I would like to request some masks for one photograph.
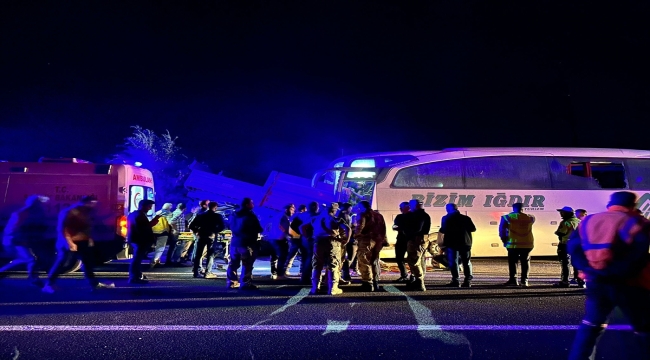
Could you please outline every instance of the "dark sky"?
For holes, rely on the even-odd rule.
[[[88,158],[99,162],[111,154],[134,125],[173,133],[186,154],[208,163],[213,171],[244,180],[262,183],[272,169],[307,177],[340,155],[362,152],[473,146],[550,146],[612,147],[650,149],[646,135],[650,112],[650,50],[649,3],[645,1],[520,1],[500,2],[460,1],[200,1],[157,2],[83,1],[76,2],[2,1],[0,9],[0,158],[11,160],[36,160],[39,156]]]

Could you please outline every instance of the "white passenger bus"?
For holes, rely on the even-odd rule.
[[[567,206],[584,209],[591,213],[604,211],[611,192],[626,190],[636,192],[640,198],[638,206],[647,218],[650,213],[650,151],[617,149],[559,148],[457,148],[437,151],[399,152],[367,154],[340,158],[330,164],[330,168],[317,173],[311,182],[314,187],[331,191],[338,201],[355,203],[367,199],[386,219],[390,243],[394,245],[396,233],[391,229],[393,218],[399,213],[398,203],[415,198],[423,200],[425,209],[432,219],[432,234],[439,230],[441,217],[445,214],[445,204],[456,203],[461,212],[471,217],[477,228],[472,249],[472,256],[507,256],[498,235],[498,227],[501,216],[511,211],[512,204],[519,202],[524,204],[524,211],[535,215],[537,221],[533,227],[535,239],[534,256],[555,256],[558,240],[554,233],[560,220],[558,209]],[[393,256],[391,247],[386,256]]]

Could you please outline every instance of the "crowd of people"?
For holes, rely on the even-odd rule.
[[[617,305],[630,320],[641,345],[650,355],[650,310],[647,305],[650,298],[650,222],[636,209],[637,195],[631,192],[622,191],[612,194],[606,211],[588,216],[586,210],[566,206],[558,210],[561,220],[555,234],[558,238],[558,257],[561,264],[560,281],[554,285],[563,289],[570,286],[570,271],[573,266],[573,280],[581,288],[586,288],[586,313],[571,351],[570,359],[586,359],[594,357],[596,343],[605,329],[609,314]],[[349,284],[353,268],[361,277],[361,291],[379,291],[380,268],[379,253],[387,244],[387,228],[384,217],[372,208],[368,201],[360,201],[357,205],[333,203],[323,206],[313,202],[296,210],[293,204],[287,205],[265,238],[273,250],[271,265],[274,279],[285,279],[298,252],[301,256],[300,281],[311,286],[311,294],[342,294],[341,285]],[[194,277],[215,278],[212,268],[220,233],[228,227],[232,233],[227,256],[227,287],[245,290],[258,289],[253,283],[253,267],[260,249],[260,235],[264,230],[254,212],[254,202],[246,197],[227,223],[218,211],[218,203],[205,200],[186,220],[184,204],[178,204],[173,212],[171,203],[166,203],[152,219],[147,216],[155,202],[151,200],[141,200],[138,209],[127,216],[127,240],[132,248],[133,255],[129,270],[129,283],[145,285],[148,281],[142,270],[142,262],[153,249],[150,267],[160,266],[167,244],[166,266],[181,266],[183,259],[191,259]],[[11,268],[25,264],[30,281],[47,293],[55,292],[54,285],[66,264],[75,259],[83,261],[84,275],[93,289],[111,288],[116,285],[97,281],[93,269],[93,210],[97,201],[88,196],[60,212],[57,225],[57,257],[44,284],[38,277],[36,258],[30,244],[46,231],[43,203],[48,199],[42,196],[30,196],[23,207],[12,214],[4,230],[3,246],[14,249],[17,259],[0,269],[0,277],[4,277]],[[471,259],[472,235],[476,230],[471,218],[460,213],[455,204],[448,204],[436,239],[430,238],[431,219],[424,209],[422,200],[414,199],[398,204],[401,213],[395,217],[392,229],[396,232],[395,257],[400,273],[397,281],[413,291],[426,291],[422,258],[433,240],[442,248],[451,273],[450,287],[470,287],[473,277]],[[523,204],[515,203],[512,212],[501,217],[499,236],[508,252],[509,278],[505,286],[529,287],[530,254],[534,246],[533,228],[536,217],[524,212]],[[179,239],[187,228],[194,234],[194,239]],[[521,266],[520,283],[517,279],[518,262]],[[202,260],[204,252],[207,259],[204,269]],[[326,285],[322,284],[324,269],[326,274]],[[459,281],[462,264],[464,279]]]

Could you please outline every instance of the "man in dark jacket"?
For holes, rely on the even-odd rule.
[[[217,213],[218,202],[210,202],[208,205],[208,211],[202,213],[196,216],[190,225],[190,230],[197,234],[198,240],[196,247],[197,254],[202,254],[205,248],[207,248],[207,263],[204,278],[217,278],[216,274],[211,272],[213,266],[214,256],[214,249],[213,244],[217,235],[225,229],[224,221],[222,215]],[[194,257],[193,276],[197,278],[201,277],[200,272],[202,261],[202,257],[198,255]]]
[[[459,282],[459,258],[463,265],[464,281],[461,287],[471,287],[472,273],[472,265],[470,260],[471,256],[472,234],[476,229],[470,217],[464,215],[459,212],[456,204],[446,204],[447,215],[442,217],[440,233],[444,234],[443,241],[446,251],[452,276],[452,281],[446,286],[453,287],[457,287],[461,286]]]
[[[395,257],[400,273],[400,278],[395,281],[399,283],[409,281],[408,274],[406,270],[405,260],[405,256],[407,252],[407,239],[405,233],[405,219],[410,210],[409,203],[407,202],[403,202],[399,204],[400,213],[394,219],[394,224],[392,228],[393,230],[398,232],[396,237],[395,250]]]
[[[231,218],[230,228],[232,232],[230,251],[230,259],[227,271],[228,280],[226,285],[230,288],[239,288],[243,290],[254,290],[258,287],[252,284],[252,277],[253,267],[258,251],[258,236],[263,230],[258,218],[253,211],[254,204],[251,198],[244,198],[242,202],[241,209],[233,214]],[[240,279],[241,285],[238,282],[237,272],[241,264],[243,268]]]
[[[27,265],[28,278],[35,286],[42,287],[42,283],[38,277],[38,272],[36,267],[37,259],[32,249],[32,247],[42,241],[47,228],[45,211],[42,204],[50,199],[43,196],[33,195],[27,198],[24,206],[12,214],[4,230],[3,244],[7,249],[12,248],[18,257],[0,269],[0,278],[6,277],[6,272],[12,268],[23,264]]]
[[[129,214],[127,220],[127,240],[133,248],[133,257],[129,269],[129,283],[134,284],[144,284],[148,283],[145,276],[142,273],[141,264],[147,255],[155,241],[155,237],[152,228],[158,221],[161,215],[157,215],[150,221],[146,215],[152,208],[155,202],[147,199],[142,199],[139,203],[138,209]]]
[[[414,281],[407,283],[407,288],[418,291],[426,291],[424,280],[424,269],[421,261],[428,244],[428,236],[431,225],[430,217],[423,208],[423,201],[419,199],[413,199],[409,201],[410,212],[406,214],[404,230],[407,241],[407,261]]]
[[[101,283],[95,278],[94,269],[94,242],[92,238],[94,208],[96,207],[97,202],[92,196],[83,196],[78,203],[64,209],[60,213],[58,218],[56,247],[57,249],[57,258],[48,275],[48,280],[42,291],[48,293],[55,293],[54,285],[57,279],[62,272],[63,267],[75,258],[82,261],[84,273],[86,279],[94,290],[116,287],[113,283]]]

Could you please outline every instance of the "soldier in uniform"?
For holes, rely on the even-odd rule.
[[[423,208],[423,201],[418,199],[412,199],[409,203],[411,211],[407,215],[405,221],[405,233],[407,240],[407,261],[413,277],[413,281],[407,283],[407,288],[420,291],[426,291],[424,280],[424,271],[421,260],[427,247],[428,237],[431,225],[431,221],[430,217]]]
[[[358,218],[357,225],[355,229],[354,236],[358,243],[358,265],[360,272],[362,283],[362,290],[371,292],[375,290],[373,283],[375,279],[376,269],[376,258],[378,254],[375,250],[377,245],[378,229],[378,217],[375,216],[375,212],[372,210],[369,202],[364,200],[358,204],[358,209],[359,213]]]
[[[329,290],[328,294],[333,295],[341,294],[342,290],[339,287],[340,272],[341,260],[340,262],[341,249],[347,240],[345,225],[341,226],[341,224],[335,216],[338,209],[338,203],[332,203],[321,215],[312,219],[314,242],[312,280],[312,288],[310,294],[315,295],[320,289],[321,277],[321,273],[325,265],[327,265],[328,285]]]
[[[342,280],[340,281],[340,285],[348,285],[351,280],[350,267],[356,258],[358,247],[356,242],[353,237],[350,236],[350,238],[346,245],[342,247],[341,251],[342,265]],[[352,224],[352,219],[351,215],[352,205],[349,203],[343,203],[337,217],[340,223],[349,229],[347,234],[351,236]]]

